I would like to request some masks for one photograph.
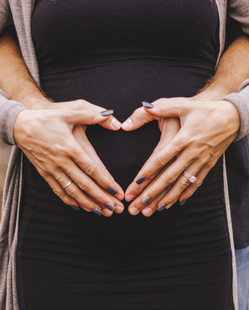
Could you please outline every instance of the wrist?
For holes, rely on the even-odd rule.
[[[25,107],[26,108],[30,110],[45,110],[51,108],[51,106],[53,103],[51,100],[45,97],[41,94],[37,96],[28,96],[22,97],[20,96],[15,98],[15,100],[23,104]]]
[[[219,87],[213,87],[211,84],[210,86],[202,90],[194,96],[193,95],[192,100],[197,101],[218,101],[223,97],[230,93],[230,91],[223,86],[220,85]]]
[[[234,134],[237,136],[239,132],[240,128],[240,116],[239,112],[237,108],[231,101],[226,100],[222,100],[217,103],[219,104],[223,104],[225,107],[225,112],[223,113],[226,113],[228,121],[228,126],[230,125],[232,126],[234,130]]]

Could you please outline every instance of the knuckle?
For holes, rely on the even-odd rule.
[[[159,154],[157,158],[157,162],[158,166],[160,166],[161,167],[166,165],[167,163],[166,159],[163,155]]]
[[[63,190],[58,188],[53,188],[53,192],[59,197],[62,198],[63,194]]]
[[[65,189],[69,196],[74,197],[78,196],[77,195],[77,190],[71,185],[69,186]]]
[[[85,169],[86,174],[90,176],[94,176],[96,174],[97,168],[97,167],[92,165],[88,165]]]
[[[189,180],[186,179],[185,181],[184,178],[181,182],[180,181],[178,185],[179,189],[183,190],[187,187],[188,187],[190,183]]]
[[[166,176],[166,178],[169,184],[174,183],[176,179],[175,175],[171,173],[167,173]]]
[[[198,180],[198,178],[194,184],[196,188],[200,187],[203,183],[203,180]]]
[[[79,189],[80,187],[83,191],[88,193],[90,190],[90,183],[86,181],[84,182],[82,182],[78,183]]]

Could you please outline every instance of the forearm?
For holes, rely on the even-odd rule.
[[[245,65],[249,63],[249,38],[243,36],[234,41],[229,47],[223,55],[217,67],[215,74],[211,79],[199,93],[196,97],[199,100],[219,100],[223,97],[233,92],[237,92],[239,88],[243,81],[249,78],[249,65]]]
[[[49,107],[51,103],[42,92],[36,84],[30,74],[25,64],[22,56],[20,51],[18,43],[15,37],[7,30],[1,35],[0,40],[0,88],[7,94],[9,99],[17,101],[23,104],[26,108],[31,109],[39,109]]]

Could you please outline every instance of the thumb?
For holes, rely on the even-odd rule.
[[[89,106],[84,108],[84,110],[73,110],[67,111],[66,115],[65,116],[65,120],[69,123],[73,125],[88,125],[99,124],[104,127],[110,130],[117,130],[121,128],[121,123],[114,117],[111,115],[115,112],[112,110],[106,110],[102,108],[91,106]]]
[[[133,113],[123,124],[122,122],[122,129],[125,131],[131,131],[137,129],[141,127],[145,124],[150,122],[157,118],[149,113],[143,108],[137,108]]]
[[[185,115],[189,109],[190,101],[188,98],[180,97],[178,98],[172,98],[166,99],[168,98],[162,98],[157,100],[152,103],[144,102],[143,103],[142,101],[143,107],[147,112],[155,117],[177,117],[179,118]]]

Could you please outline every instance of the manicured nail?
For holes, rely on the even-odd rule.
[[[142,204],[145,205],[149,204],[150,200],[151,202],[151,197],[146,197],[142,200]]]
[[[107,203],[106,202],[105,207],[111,211],[114,211],[115,209],[115,208],[111,203]]]
[[[101,115],[105,117],[105,116],[109,116],[113,114],[114,112],[114,110],[105,110],[107,111],[103,111],[102,110]]]
[[[100,210],[96,208],[92,211],[92,212],[99,216],[102,216],[103,214],[104,213]]]
[[[133,206],[129,208],[129,213],[133,215],[137,215],[139,212],[139,210],[134,206]]]
[[[110,187],[108,189],[107,187],[108,194],[109,192],[112,196],[113,195],[117,194],[117,192],[114,188]]]
[[[182,206],[186,203],[187,199],[183,199],[179,204],[179,206]]]
[[[137,184],[139,185],[144,182],[145,178],[146,177],[141,176],[143,177],[139,177],[136,181]]]
[[[142,101],[143,108],[144,107],[148,109],[150,109],[154,108],[153,104],[150,103],[145,101]]]
[[[157,211],[162,212],[165,208],[167,205],[165,203],[161,204],[158,208]]]
[[[127,195],[125,198],[126,201],[129,202],[134,199],[135,196],[130,194],[131,195]]]
[[[128,127],[130,127],[132,122],[130,118],[128,118],[122,125],[122,129],[126,130],[130,128]]]
[[[77,211],[80,211],[81,208],[77,206],[73,205],[71,205],[72,208]]]

